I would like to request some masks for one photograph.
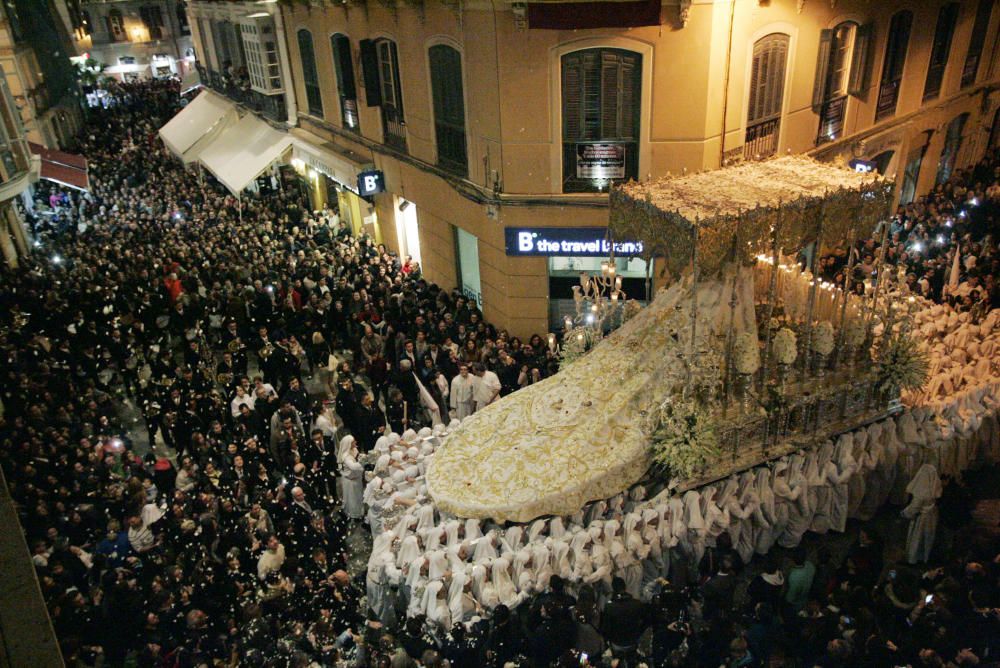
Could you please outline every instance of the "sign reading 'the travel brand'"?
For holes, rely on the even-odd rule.
[[[621,144],[577,144],[576,177],[580,179],[625,179],[625,146]]]
[[[602,227],[568,228],[536,228],[506,227],[505,232],[506,255],[511,256],[552,256],[607,257],[614,248],[614,254],[625,257],[641,255],[643,251],[642,241],[625,240],[610,242],[607,238],[607,229]]]

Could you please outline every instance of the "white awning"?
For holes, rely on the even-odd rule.
[[[189,103],[159,130],[159,135],[169,150],[186,163],[197,160],[201,152],[228,127],[236,123],[238,116],[235,105],[223,97],[209,90],[204,90]]]
[[[274,129],[250,112],[234,125],[228,128],[201,153],[200,162],[221,182],[234,194],[239,194],[258,176],[289,149],[293,140],[288,134]]]

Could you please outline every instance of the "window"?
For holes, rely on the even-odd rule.
[[[812,107],[821,116],[817,143],[834,140],[842,135],[848,95],[862,96],[866,94],[870,69],[869,56],[872,33],[872,25],[859,26],[855,22],[848,21],[839,24],[834,28],[821,31]]]
[[[924,143],[910,150],[904,172],[899,204],[904,205],[913,201],[915,195],[923,158],[928,144]]]
[[[182,1],[177,3],[176,10],[180,35],[190,35],[191,31],[185,2]]]
[[[464,176],[468,173],[465,121],[464,96],[461,55],[456,49],[446,45],[434,45],[429,50],[429,58],[438,164],[446,169],[459,173]]]
[[[936,98],[940,93],[951,46],[954,30],[957,20],[959,8],[958,3],[950,3],[942,7],[939,11],[931,53],[930,61],[926,79],[923,100],[927,101]]]
[[[268,16],[246,17],[239,25],[242,46],[246,57],[246,63],[251,87],[259,92],[270,95],[279,92],[283,88],[274,33],[273,19]]]
[[[15,42],[23,40],[24,36],[23,29],[19,14],[15,0],[4,0],[3,4],[6,11],[7,20],[9,25]]]
[[[149,39],[157,40],[163,38],[163,19],[160,6],[145,6],[140,8],[140,16],[149,36]]]
[[[641,81],[642,55],[631,51],[598,48],[572,52],[561,57],[563,154],[563,192],[597,192],[605,190],[615,181],[638,177],[638,144],[640,128]]]
[[[961,84],[963,88],[975,83],[979,65],[993,9],[994,0],[980,0],[978,5],[973,29],[970,39],[969,48],[963,69]]]
[[[884,176],[886,175],[890,164],[895,153],[895,150],[887,150],[873,157],[871,161],[875,163],[875,169],[878,174]]]
[[[896,13],[891,20],[882,71],[875,117],[876,122],[884,118],[894,115],[898,100],[905,64],[912,24],[913,16],[912,12],[907,10]]]
[[[379,87],[383,121],[384,139],[385,143],[406,151],[405,124],[400,82],[397,45],[392,41],[383,39],[376,42],[376,50],[378,65]]]
[[[121,11],[116,8],[112,8],[106,18],[107,27],[112,41],[121,41],[125,40],[125,34],[123,17]]]
[[[342,34],[336,34],[331,37],[331,50],[333,55],[334,67],[337,82],[341,113],[342,126],[355,132],[360,132],[355,78],[350,39]]]
[[[956,161],[963,141],[963,131],[969,116],[967,112],[955,117],[948,126],[944,145],[938,165],[936,180],[938,184],[946,182],[950,177],[956,165]]]
[[[305,29],[300,29],[297,35],[305,89],[307,100],[308,112],[313,116],[323,117],[323,109],[321,93],[311,33]]]
[[[367,107],[380,106],[383,126],[383,143],[401,151],[406,151],[406,139],[404,113],[400,82],[397,48],[395,43],[389,39],[365,40],[359,42]]]
[[[989,138],[988,149],[992,150],[1000,146],[1000,109],[998,109],[994,116],[990,131]]]
[[[788,34],[775,33],[762,38],[754,44],[749,91],[748,113],[744,149],[744,158],[749,160],[765,158],[776,153],[781,118],[789,41]]]

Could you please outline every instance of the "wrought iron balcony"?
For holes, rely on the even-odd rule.
[[[759,121],[747,126],[743,151],[743,159],[747,161],[761,160],[776,154],[780,127],[780,116],[772,118]]]
[[[287,120],[284,94],[266,95],[250,88],[249,80],[230,77],[207,68],[199,63],[196,67],[200,75],[203,84],[239,104],[276,122],[283,122]]]

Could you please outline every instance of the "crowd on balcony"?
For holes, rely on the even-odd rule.
[[[239,203],[209,179],[202,183],[164,150],[155,132],[178,108],[177,82],[154,81],[118,86],[115,105],[95,111],[81,144],[91,163],[91,194],[41,190],[31,225],[39,244],[17,269],[5,268],[0,286],[4,386],[0,462],[15,501],[67,664],[90,666],[458,666],[759,666],[780,654],[790,666],[970,665],[988,662],[999,651],[1000,557],[996,537],[967,529],[970,540],[952,540],[927,568],[886,563],[879,536],[862,530],[845,558],[799,548],[786,559],[769,556],[742,592],[748,566],[722,535],[684,582],[664,580],[636,599],[619,578],[581,587],[552,576],[547,588],[444,629],[421,615],[385,624],[367,596],[358,537],[367,509],[359,491],[367,457],[379,440],[448,424],[556,371],[555,348],[539,335],[523,342],[488,324],[475,302],[423,280],[419,266],[350,231],[332,210],[310,211],[294,181],[273,181]],[[971,488],[954,480],[943,490],[944,521],[957,533],[970,523]],[[973,251],[980,271],[990,266],[986,243]],[[970,219],[993,212],[987,190]],[[132,440],[147,433],[151,448]]]

